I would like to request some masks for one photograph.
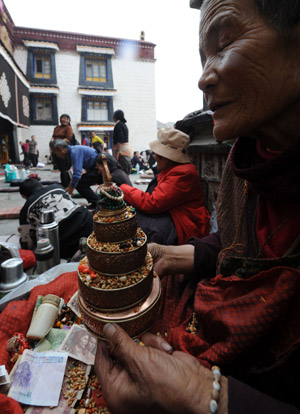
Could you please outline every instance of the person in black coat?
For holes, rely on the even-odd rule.
[[[132,169],[131,158],[131,151],[129,145],[129,135],[128,128],[126,124],[126,120],[124,116],[124,112],[121,110],[116,110],[113,115],[113,119],[116,124],[113,131],[113,149],[112,147],[114,157],[119,163],[123,169],[127,174],[130,174]]]

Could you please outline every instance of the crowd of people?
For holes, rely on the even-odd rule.
[[[21,153],[19,154],[24,156],[23,157],[22,163],[23,163],[25,167],[36,167],[38,163],[39,154],[38,145],[36,139],[34,135],[31,135],[31,140],[27,139],[25,142],[21,141],[19,142],[21,149]]]

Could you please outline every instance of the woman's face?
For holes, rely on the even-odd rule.
[[[199,81],[199,88],[203,90],[209,109],[213,111],[214,129],[214,134],[217,141],[235,138],[244,135],[259,137],[263,130],[272,128],[276,119],[292,108],[290,106],[296,104],[300,95],[300,85],[297,66],[299,58],[294,47],[293,51],[289,47],[291,43],[284,42],[282,37],[273,29],[264,20],[255,10],[252,0],[210,0],[205,3],[203,8],[199,34],[200,46],[200,52],[203,68],[203,73]]]
[[[168,168],[173,165],[172,161],[171,161],[168,159],[155,153],[153,153],[153,155],[157,163],[157,168],[159,171],[163,171],[164,169]]]
[[[89,341],[89,336],[87,335],[83,335],[80,339],[80,346],[83,348],[85,348],[87,345]]]
[[[65,126],[65,125],[69,125],[70,121],[68,117],[64,116],[60,118],[60,120],[61,124]]]

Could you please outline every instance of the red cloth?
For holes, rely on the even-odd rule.
[[[13,399],[2,394],[0,394],[0,410],[1,414],[24,414],[24,413],[18,402]]]
[[[300,211],[300,203],[277,204],[269,202],[265,200],[260,200],[258,207],[256,227],[256,232],[260,248],[263,248],[262,257],[277,258],[284,255],[299,235]]]
[[[33,311],[36,301],[38,295],[54,294],[65,299],[66,304],[69,300],[78,289],[77,271],[62,274],[53,281],[47,284],[38,286],[33,288],[28,299],[27,300],[13,301],[9,303],[0,315],[0,365],[5,365],[8,371],[10,371],[12,367],[10,360],[10,356],[6,348],[7,340],[13,336],[15,332],[26,334],[29,327]]]
[[[168,331],[168,339],[176,350],[180,350],[196,356],[204,365],[209,366],[213,364],[228,365],[235,361],[242,355],[245,365],[252,365],[254,360],[257,366],[267,366],[273,364],[296,344],[300,342],[300,272],[287,267],[278,267],[270,270],[261,272],[245,280],[233,275],[229,277],[217,276],[208,283],[199,282],[196,288],[191,281],[188,285],[183,276],[167,277],[162,280],[162,305],[160,314],[152,329],[152,333]],[[199,324],[196,336],[187,332],[186,328],[191,321],[193,311]]]
[[[204,204],[204,198],[199,176],[195,166],[190,163],[186,164],[181,164],[169,169],[164,170],[158,174],[157,179],[158,184],[151,194],[123,183],[120,187],[124,193],[124,197],[126,202],[146,214],[155,214],[169,211],[175,225],[178,238],[178,244],[183,244],[190,238],[194,236],[201,238],[209,233],[209,214]]]
[[[19,249],[20,257],[22,258],[23,262],[23,269],[26,270],[31,268],[35,266],[36,264],[36,259],[33,251],[29,250]]]

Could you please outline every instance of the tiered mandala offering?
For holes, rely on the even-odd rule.
[[[124,202],[122,190],[112,182],[107,182],[98,188],[98,194],[100,209],[94,216],[93,232],[87,240],[87,256],[81,260],[78,269],[79,288],[78,301],[83,321],[87,328],[98,337],[102,337],[102,330],[105,323],[117,323],[121,326],[133,337],[145,332],[155,321],[159,309],[160,299],[160,280],[153,271],[153,263],[151,255],[147,250],[147,238],[142,229],[137,227],[137,222],[135,210]]]

